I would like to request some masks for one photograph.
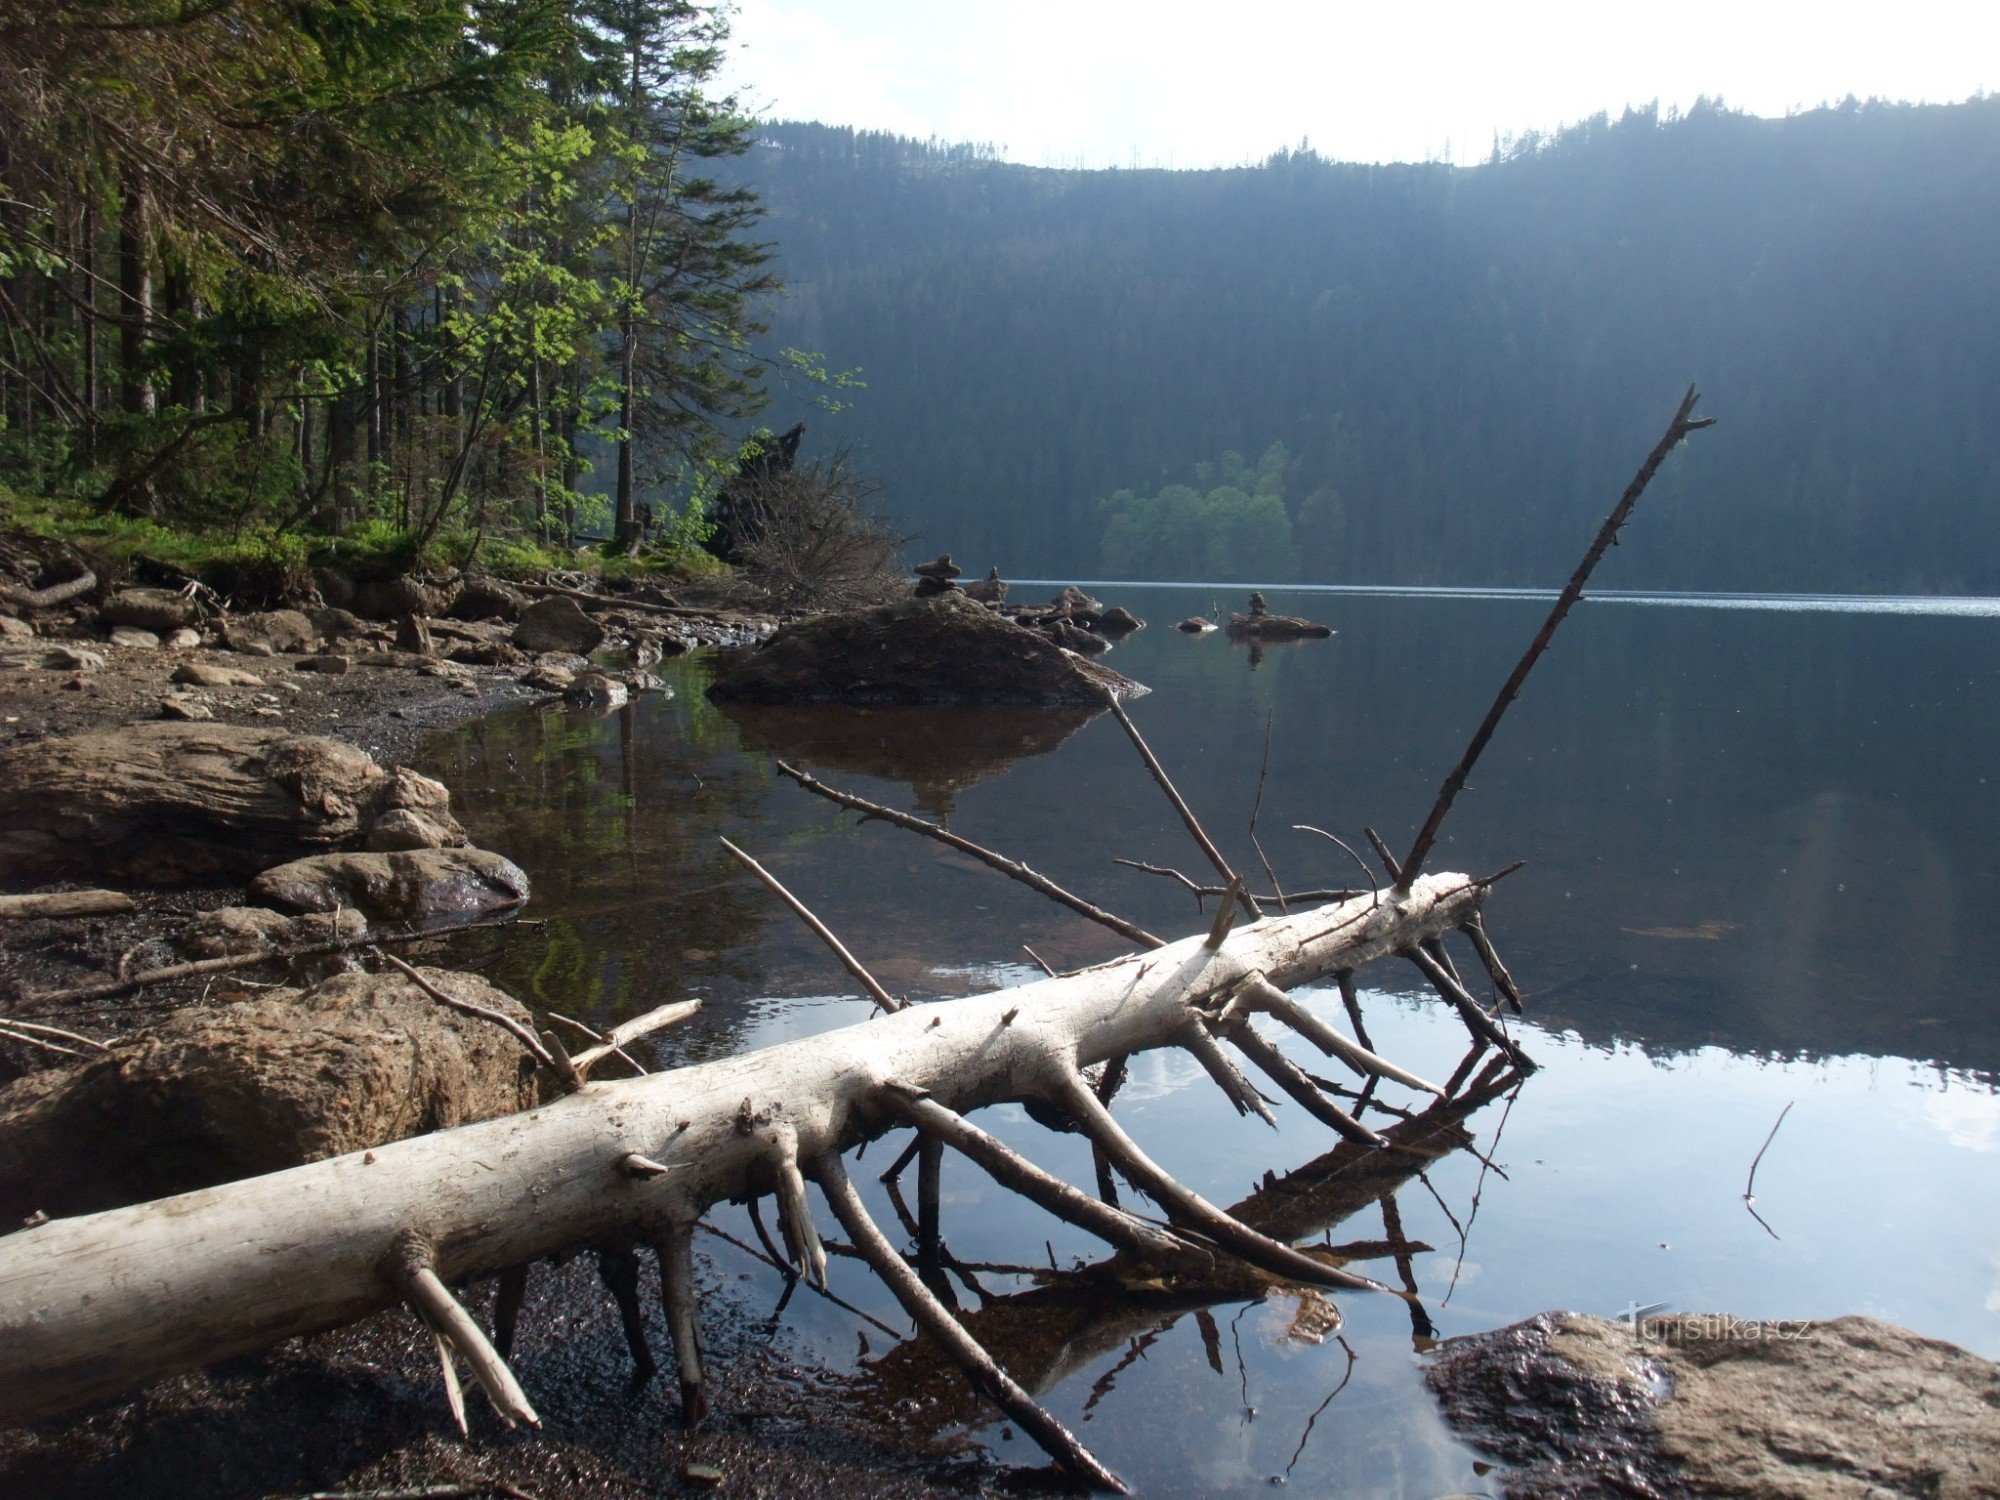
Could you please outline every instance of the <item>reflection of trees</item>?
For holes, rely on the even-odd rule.
[[[918,1249],[912,1258],[935,1291],[961,1301],[961,1287],[978,1305],[959,1314],[966,1327],[1029,1392],[1039,1395],[1122,1349],[1124,1353],[1094,1382],[1087,1405],[1097,1405],[1115,1386],[1119,1374],[1185,1315],[1197,1319],[1212,1365],[1222,1368],[1212,1309],[1220,1304],[1263,1300],[1278,1283],[1222,1256],[1212,1276],[1167,1280],[1118,1256],[1072,1271],[1035,1270],[1039,1285],[1016,1294],[992,1295],[977,1280],[981,1267],[960,1265],[943,1245],[926,1243],[896,1194],[891,1194]],[[1391,1145],[1383,1150],[1347,1142],[1284,1177],[1273,1177],[1227,1211],[1242,1222],[1289,1245],[1317,1236],[1323,1243],[1302,1247],[1333,1263],[1388,1261],[1408,1301],[1414,1343],[1427,1349],[1435,1331],[1414,1276],[1414,1256],[1434,1248],[1406,1238],[1396,1194],[1415,1181],[1431,1192],[1425,1173],[1438,1160],[1474,1146],[1467,1118],[1518,1087],[1522,1079],[1496,1060],[1463,1092],[1380,1129]],[[856,1382],[884,1404],[935,1431],[986,1424],[992,1413],[927,1340],[902,1341],[862,1367]],[[1302,1337],[1321,1339],[1338,1327],[1338,1313],[1316,1290],[1286,1288],[1301,1301],[1292,1325]],[[1381,1230],[1335,1244],[1332,1230],[1372,1207],[1381,1216]],[[1033,1268],[986,1267],[1025,1273]]]
[[[751,952],[771,907],[741,882],[716,840],[735,823],[758,814],[769,787],[762,766],[737,754],[731,729],[694,692],[671,698],[644,696],[603,720],[563,707],[543,707],[479,720],[431,751],[425,768],[450,783],[459,815],[481,844],[504,852],[528,871],[534,886],[529,916],[540,923],[510,935],[496,956],[481,958],[482,971],[526,1001],[590,1018],[614,1018],[688,996],[691,984]]]
[[[1102,709],[1083,706],[899,706],[859,707],[839,705],[774,706],[727,702],[721,709],[740,732],[743,748],[823,768],[910,783],[915,789],[918,808],[935,817],[947,818],[959,793],[1027,758],[1053,752]]]

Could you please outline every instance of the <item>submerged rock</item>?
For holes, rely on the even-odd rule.
[[[192,1007],[86,1061],[30,1075],[0,1088],[0,1221],[13,1226],[32,1211],[74,1215],[167,1196],[515,1111],[535,1103],[534,1081],[519,1043],[501,1027],[442,1007],[402,974],[342,974],[310,989],[275,989],[234,1005]],[[425,978],[449,992],[527,1023],[529,1012],[512,998],[473,975],[425,969]]]
[[[572,700],[586,707],[604,711],[623,706],[629,699],[629,690],[624,682],[599,671],[592,670],[576,675],[566,694]]]
[[[1862,1316],[1818,1322],[1752,1322],[1708,1313],[1645,1318],[1638,1326],[1568,1313],[1548,1313],[1498,1331],[1449,1341],[1438,1350],[1426,1377],[1452,1422],[1506,1466],[1505,1493],[1513,1498],[1598,1495],[1725,1495],[1758,1500],[1895,1495],[1965,1497],[2000,1494],[2000,1367],[1955,1346]]]
[[[527,874],[501,855],[471,847],[318,854],[267,870],[250,883],[251,895],[284,910],[329,912],[344,907],[356,907],[375,922],[405,922],[467,916],[518,905],[529,897]]]
[[[1174,627],[1180,632],[1190,634],[1204,634],[1212,632],[1218,628],[1215,622],[1199,615],[1183,619]]]
[[[1102,612],[1097,628],[1106,634],[1125,635],[1145,627],[1145,621],[1122,606],[1112,606]]]
[[[838,702],[882,704],[963,703],[1030,704],[1101,703],[1107,691],[1129,697],[1145,690],[1122,676],[1065,652],[1041,633],[1022,628],[955,592],[928,599],[906,599],[878,607],[813,617],[785,626],[761,646],[730,664],[708,691],[714,700],[762,703]]]

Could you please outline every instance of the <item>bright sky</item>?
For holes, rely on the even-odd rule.
[[[1950,102],[2000,88],[2000,4],[1993,0],[1694,0],[1641,4],[1628,0],[1367,0],[982,0],[738,0],[728,79],[754,113],[996,145],[1008,159],[1039,165],[1197,166],[1239,164],[1308,138],[1322,154],[1346,160],[1481,159],[1503,137],[1656,100],[1685,107],[1704,95],[1764,115],[1855,96]]]

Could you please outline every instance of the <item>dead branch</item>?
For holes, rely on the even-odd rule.
[[[775,763],[777,770],[810,792],[865,815],[929,837],[970,856],[1093,921],[1146,948],[1163,947],[1165,941],[1072,894],[1026,866],[965,839],[936,824],[834,788],[781,760]]]
[[[567,1071],[574,1075],[574,1066],[565,1069],[549,1046],[524,1024],[503,1013],[485,1006],[453,995],[428,979],[419,971],[396,956],[377,950],[375,956],[399,970],[430,998],[452,1010],[496,1025],[512,1034],[537,1064],[559,1074]]]
[[[1261,907],[1241,884],[1236,874],[1202,827],[1115,694],[1107,692],[1104,700],[1138,752],[1149,773],[1162,790],[1198,846],[1227,885],[1234,885],[1246,912],[1253,920],[1262,918]]]
[[[784,902],[830,950],[882,1010],[893,1013],[904,1008],[905,1002],[890,995],[819,918],[756,860],[726,838],[717,841],[761,882]]]
[[[29,589],[12,584],[0,583],[0,603],[21,611],[30,611],[57,607],[81,597],[95,589],[98,583],[97,574],[86,568],[79,576],[41,589]]]
[[[1199,900],[1227,895],[1230,888],[1220,885],[1202,885],[1177,868],[1159,866],[1147,862],[1114,857],[1113,864],[1148,874],[1173,879]],[[1323,889],[1279,894],[1275,892],[1269,895],[1253,895],[1259,903],[1267,901],[1275,905],[1287,902],[1320,902],[1344,900],[1361,893],[1351,888]]]
[[[1690,434],[1714,424],[1715,418],[1695,419],[1692,414],[1700,393],[1691,383],[1663,436],[1651,451],[1605,521],[1552,608],[1550,614],[1507,679],[1439,793],[1396,877],[1398,888],[1405,888],[1420,872],[1447,814],[1498,726],[1564,619],[1581,599],[1590,575],[1617,538],[1632,510],[1667,456]]]

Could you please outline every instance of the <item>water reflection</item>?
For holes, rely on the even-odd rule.
[[[1036,1286],[997,1296],[943,1245],[929,1245],[891,1180],[889,1190],[918,1256],[955,1275],[975,1304],[961,1313],[965,1325],[1031,1393],[1046,1394],[1072,1378],[1112,1360],[1091,1382],[1083,1410],[1088,1414],[1114,1392],[1125,1369],[1184,1316],[1194,1317],[1211,1369],[1223,1374],[1213,1309],[1278,1294],[1293,1304],[1279,1342],[1323,1344],[1340,1329],[1342,1314],[1330,1297],[1309,1288],[1275,1285],[1236,1262],[1218,1263],[1211,1276],[1162,1281],[1121,1256],[1066,1268],[983,1265],[980,1269],[1034,1279]],[[1521,1078],[1496,1067],[1463,1094],[1383,1125],[1388,1149],[1344,1144],[1283,1176],[1273,1175],[1227,1210],[1234,1218],[1288,1244],[1306,1243],[1321,1259],[1400,1283],[1407,1304],[1413,1348],[1430,1348],[1436,1330],[1415,1277],[1414,1258],[1435,1248],[1407,1238],[1396,1199],[1437,1161],[1474,1145],[1466,1119],[1521,1086]],[[862,1364],[858,1385],[867,1397],[898,1405],[923,1392],[923,1423],[933,1430],[985,1426],[992,1418],[981,1398],[948,1377],[954,1367],[928,1342],[905,1342]],[[1333,1231],[1370,1209],[1381,1226],[1335,1244]],[[941,1274],[931,1277],[932,1289],[959,1306],[963,1301]]]
[[[905,783],[914,789],[917,810],[937,820],[947,820],[960,793],[1028,758],[1051,753],[1104,709],[1087,706],[934,707],[817,705],[770,706],[733,702],[716,705],[738,730],[743,750],[806,763],[809,767]]]
[[[2000,965],[2000,807],[1990,746],[2000,741],[2000,639],[1981,610],[1834,612],[1792,608],[1598,608],[1580,609],[1489,753],[1430,864],[1479,871],[1528,858],[1488,908],[1493,935],[1530,996],[1527,1047],[1545,1066],[1518,1098],[1458,1122],[1472,1141],[1396,1184],[1355,1177],[1283,1232],[1335,1237],[1417,1298],[1343,1296],[1337,1338],[1304,1338],[1326,1312],[1286,1298],[1164,1301],[1076,1280],[1097,1250],[946,1161],[940,1201],[948,1247],[985,1294],[939,1262],[974,1321],[988,1317],[1017,1372],[1055,1382],[1047,1403],[1117,1469],[1162,1493],[1250,1494],[1283,1473],[1319,1494],[1440,1493],[1480,1488],[1470,1453],[1438,1422],[1418,1379],[1412,1342],[1484,1329],[1555,1306],[1609,1314],[1635,1300],[1763,1317],[1870,1313],[2000,1355],[1999,1013],[1989,977]],[[705,1012],[652,1044],[657,1061],[694,1060],[844,1025],[868,1009],[822,949],[719,851],[725,834],[770,866],[895,993],[949,997],[1027,977],[1022,944],[1064,969],[1116,955],[1120,941],[951,851],[846,814],[774,778],[767,757],[795,753],[862,797],[950,815],[954,828],[1150,930],[1173,936],[1207,925],[1188,893],[1113,860],[1197,869],[1184,832],[1114,725],[1043,726],[1015,711],[1000,726],[951,738],[884,714],[803,724],[721,715],[702,698],[702,663],[675,662],[675,699],[644,698],[600,722],[541,707],[473,725],[431,753],[474,834],[530,871],[541,930],[462,938],[458,957],[524,998],[599,1020],[698,995]],[[1294,822],[1403,842],[1544,608],[1539,598],[1323,594],[1291,601],[1272,589],[1271,607],[1323,618],[1339,637],[1265,652],[1255,670],[1215,641],[1148,629],[1120,645],[1119,666],[1156,689],[1131,712],[1233,863],[1259,869],[1247,835],[1262,783],[1260,838],[1288,889],[1351,884],[1347,857]],[[1263,1179],[1318,1150],[1311,1122],[1281,1111],[1282,1133],[1236,1120],[1187,1058],[1147,1054],[1119,1102],[1124,1123],[1203,1196],[1281,1215],[1289,1199],[1259,1200]],[[1377,1049],[1427,1077],[1448,1078],[1463,1056],[1463,1028],[1407,975],[1364,971]],[[924,1357],[818,1299],[793,1298],[784,1316],[823,1367],[887,1389]],[[917,1428],[1031,1459],[939,1377],[901,1407]],[[980,1123],[1076,1184],[1097,1180],[1087,1145],[996,1108]],[[1744,1172],[1782,1107],[1797,1101],[1758,1174],[1756,1206],[1783,1239],[1773,1240],[1743,1211]],[[778,1300],[779,1274],[718,1241],[715,1267]],[[1207,595],[1115,592],[1156,620],[1196,613]],[[901,1316],[849,1266],[835,1288],[891,1327]]]

